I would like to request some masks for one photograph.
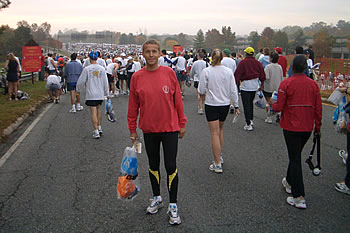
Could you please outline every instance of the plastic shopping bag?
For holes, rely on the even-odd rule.
[[[259,97],[254,100],[254,104],[260,108],[265,109],[266,107],[266,101],[262,92],[261,90],[257,95]]]
[[[113,106],[111,100],[112,99],[107,99],[106,102],[106,112],[107,120],[111,122],[115,122],[116,120],[115,111],[114,113]]]
[[[347,97],[343,96],[342,97],[338,103],[338,105],[333,114],[333,123],[337,132],[342,134],[346,134],[347,133],[348,117],[348,116],[345,109],[346,103],[346,98]]]
[[[126,147],[121,165],[120,174],[118,178],[118,182],[117,187],[118,198],[124,200],[130,200],[134,198],[138,193],[140,191],[140,187],[138,177],[138,165],[136,148],[134,147]]]

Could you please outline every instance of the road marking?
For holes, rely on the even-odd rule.
[[[44,110],[32,123],[19,138],[9,149],[0,160],[0,168],[2,167],[7,160],[11,155],[23,141],[30,132],[41,119],[47,111],[51,108],[53,104],[49,104]]]

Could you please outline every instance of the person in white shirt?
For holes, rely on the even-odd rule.
[[[47,78],[46,87],[48,91],[48,93],[50,97],[52,102],[58,103],[60,102],[61,90],[62,92],[61,85],[61,79],[59,76],[55,75],[49,75]]]
[[[107,66],[112,63],[113,63],[113,61],[110,56],[111,55],[107,55],[107,59],[105,60],[106,64],[106,66]]]
[[[184,82],[186,81],[187,73],[188,73],[187,68],[187,62],[185,58],[183,56],[182,52],[178,52],[178,56],[175,60],[174,62],[176,63],[175,65],[175,69],[177,78],[180,85],[180,89],[182,94],[183,97],[184,95]]]
[[[102,59],[102,55],[100,51],[97,51],[97,52],[99,56],[97,60],[97,64],[101,65],[106,71],[107,66],[106,68],[106,63],[104,59]]]
[[[158,63],[159,65],[169,67],[171,65],[171,61],[168,56],[166,52],[166,50],[162,50],[161,53],[162,53],[158,60]]]
[[[198,114],[202,115],[203,113],[204,115],[203,106],[203,102],[198,92],[199,78],[201,71],[210,65],[205,61],[203,59],[205,55],[203,52],[199,52],[198,55],[198,60],[194,62],[194,63],[190,71],[190,75],[194,81],[194,86],[196,90],[197,94],[198,110]]]
[[[212,53],[212,63],[210,67],[206,68],[201,72],[198,91],[202,98],[205,99],[205,112],[211,135],[211,142],[214,160],[212,164],[209,166],[209,170],[219,173],[223,172],[222,166],[223,160],[222,156],[223,136],[223,128],[229,109],[231,97],[232,98],[236,115],[240,114],[238,102],[238,97],[237,88],[234,76],[231,70],[221,64],[224,55],[220,49],[214,49]]]
[[[85,100],[86,100],[85,104],[90,107],[91,113],[91,118],[94,129],[92,137],[95,139],[99,139],[103,132],[101,125],[102,120],[102,116],[100,108],[103,101],[105,97],[109,98],[109,89],[108,80],[105,69],[101,66],[97,64],[98,53],[94,51],[89,52],[89,57],[91,65],[84,68],[78,80],[77,85],[77,91],[81,91],[82,88],[86,87],[86,96]]]
[[[122,94],[126,95],[128,90],[127,83],[127,72],[126,68],[128,61],[128,60],[125,53],[123,53],[122,52],[121,57],[119,60],[121,63],[121,67],[120,65],[119,69],[118,80],[119,78],[120,89]],[[125,83],[125,87],[124,89],[124,85]]]
[[[224,57],[223,58],[221,64],[225,66],[231,70],[232,70],[233,73],[233,75],[236,69],[236,63],[230,56],[230,50],[228,49],[224,49],[223,52]],[[234,112],[234,108],[232,100],[231,99],[230,106],[230,113],[233,114]]]
[[[107,65],[106,71],[108,79],[109,86],[111,94],[111,96],[117,97],[118,95],[118,94],[115,89],[115,77],[117,77],[117,70],[119,66],[116,62],[117,62],[117,59],[114,59],[114,62]]]

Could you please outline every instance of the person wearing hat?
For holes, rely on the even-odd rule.
[[[282,48],[278,47],[276,47],[274,48],[275,52],[279,55],[278,61],[277,63],[282,67],[283,75],[284,79],[286,77],[287,67],[288,62],[287,61],[286,57],[282,55]]]
[[[246,58],[241,61],[234,74],[237,83],[241,82],[240,88],[246,124],[244,127],[244,130],[251,131],[253,130],[253,102],[257,90],[263,90],[263,84],[266,78],[263,66],[259,61],[255,59],[254,54],[254,49],[251,47],[247,47],[244,51],[246,54]]]
[[[100,108],[103,101],[105,97],[109,98],[109,90],[108,79],[106,74],[106,70],[101,66],[97,64],[98,53],[92,50],[89,54],[89,62],[92,64],[84,68],[78,80],[77,85],[77,90],[79,93],[81,89],[85,87],[86,89],[86,96],[85,100],[86,100],[85,104],[90,107],[91,113],[91,117],[92,123],[94,128],[92,137],[95,139],[99,139],[103,132],[101,125],[102,120],[102,116]]]
[[[233,71],[232,72],[234,75],[234,73],[236,69],[236,62],[231,58],[230,57],[230,51],[229,49],[225,49],[221,52],[223,52],[223,58],[221,62],[221,64]],[[233,114],[234,112],[234,107],[232,99],[231,98],[230,105],[230,113]]]

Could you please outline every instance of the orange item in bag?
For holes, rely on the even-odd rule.
[[[117,190],[121,198],[127,198],[135,191],[136,187],[131,181],[132,180],[128,179],[128,175],[124,175],[126,176],[119,176],[118,179]]]

